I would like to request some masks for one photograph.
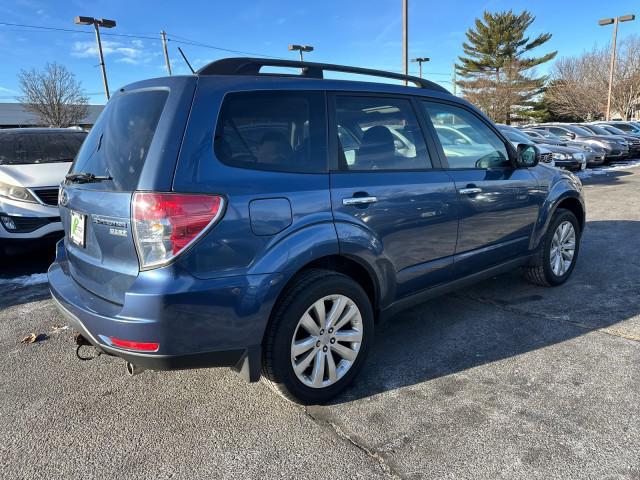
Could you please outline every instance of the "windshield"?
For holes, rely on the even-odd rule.
[[[609,135],[612,133],[611,132],[604,128],[596,125],[588,125],[586,128],[598,135]]]
[[[634,134],[640,133],[640,130],[633,125],[634,124],[621,123],[617,123],[613,125],[605,125],[606,128],[606,126],[610,126],[615,128],[624,132],[630,132]]]
[[[573,125],[561,125],[565,128],[578,135],[579,136],[593,136],[593,133],[588,130],[584,128]]]
[[[150,90],[124,94],[113,98],[107,104],[83,145],[72,168],[70,173],[89,173],[99,176],[111,177],[114,189],[122,191],[131,191],[136,189],[147,154],[168,95],[166,90]]]
[[[72,162],[79,151],[87,132],[47,132],[39,133],[32,132],[18,133],[12,132],[10,133],[0,133],[0,165],[40,164],[62,162]]]
[[[626,133],[620,129],[613,126],[608,126],[608,125],[602,128],[612,134],[619,135],[626,135]]]
[[[536,134],[546,139],[562,142],[563,140],[559,137],[549,132],[542,130],[536,130],[535,133]],[[526,131],[528,132],[526,133],[534,133],[532,132]]]
[[[520,143],[530,144],[532,140],[522,133],[514,129],[508,128],[501,128],[502,133],[506,135],[509,140],[513,142]]]

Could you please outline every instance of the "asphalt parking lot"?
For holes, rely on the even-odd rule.
[[[354,386],[328,406],[303,408],[283,401],[262,384],[246,384],[226,369],[154,373],[127,378],[123,361],[105,356],[84,363],[76,359],[69,330],[51,302],[41,275],[50,261],[48,251],[16,258],[1,267],[0,283],[0,469],[3,478],[416,478],[581,478],[640,479],[640,187],[640,167],[637,163],[589,173],[584,179],[588,216],[580,256],[573,278],[560,288],[548,289],[529,285],[514,272],[427,303],[379,327],[368,364]],[[41,342],[22,344],[19,340],[31,333],[47,335]]]

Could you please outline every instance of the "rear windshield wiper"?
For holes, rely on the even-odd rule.
[[[66,174],[65,178],[66,180],[73,183],[88,183],[104,181],[112,180],[112,176],[98,176],[92,173],[82,172],[77,173]]]

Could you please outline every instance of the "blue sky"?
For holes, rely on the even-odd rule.
[[[175,74],[188,73],[176,48],[181,45],[196,68],[216,59],[239,54],[193,45],[177,44],[177,40],[188,40],[222,48],[295,59],[296,55],[286,50],[289,43],[312,44],[316,50],[305,58],[310,60],[400,71],[402,67],[401,50],[401,0],[297,0],[193,1],[169,2],[138,0],[83,1],[79,0],[0,0],[0,22],[77,29],[78,33],[39,30],[13,26],[0,26],[0,101],[12,101],[19,91],[17,76],[20,69],[41,68],[46,62],[56,61],[63,64],[76,74],[93,103],[104,103],[104,96],[92,27],[73,26],[72,18],[77,15],[117,19],[117,27],[104,33],[136,35],[146,38],[103,36],[109,81],[112,90],[133,81],[166,74],[159,36],[159,30],[166,30],[170,39],[169,47]],[[409,0],[410,26],[410,56],[428,56],[433,60],[425,66],[426,76],[450,89],[453,63],[460,54],[465,31],[484,10],[529,9],[537,18],[531,29],[531,36],[548,31],[554,36],[540,51],[559,50],[559,56],[575,55],[596,45],[604,45],[610,40],[611,27],[598,27],[598,18],[637,13],[633,2],[626,0],[539,0],[535,2],[515,0],[447,0],[443,1]],[[639,32],[640,20],[620,25],[620,37]],[[413,73],[417,73],[417,66],[412,65]]]

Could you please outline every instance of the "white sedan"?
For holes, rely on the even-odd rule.
[[[44,128],[0,129],[0,250],[10,251],[16,248],[20,249],[30,241],[52,237],[57,238],[61,236],[63,231],[58,208],[58,188],[68,171],[87,133],[81,130]]]

